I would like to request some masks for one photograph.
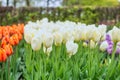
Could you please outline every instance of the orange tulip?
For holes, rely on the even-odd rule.
[[[7,44],[7,41],[4,39],[6,38],[2,39],[1,43],[1,47],[2,47]]]
[[[7,56],[4,49],[2,48],[0,48],[0,62],[5,62],[7,58]]]
[[[0,62],[2,62],[6,61],[7,57],[11,55],[13,52],[12,46],[17,45],[22,38],[22,37],[24,30],[24,24],[20,24],[16,25],[15,24],[11,26],[0,26],[0,38],[1,42],[0,46],[1,44],[0,49]]]
[[[2,32],[3,36],[4,36],[8,35],[9,37],[9,31],[7,27],[4,27],[3,30],[3,34]]]
[[[11,45],[17,45],[19,42],[18,36],[19,35],[15,34],[11,36],[9,42]]]
[[[4,45],[3,49],[5,50],[7,55],[10,56],[13,52],[12,46],[9,44],[5,45]]]
[[[19,32],[15,33],[18,35],[18,39],[21,40],[22,38],[22,34]]]
[[[22,35],[24,31],[24,24],[18,24],[18,30],[19,30]]]
[[[9,31],[10,35],[14,34],[14,29],[11,27],[9,27]]]
[[[5,38],[4,36],[1,42],[1,47],[2,47],[8,43],[10,39],[9,36],[5,36]]]

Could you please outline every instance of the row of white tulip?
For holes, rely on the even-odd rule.
[[[80,23],[77,23],[69,21],[61,22],[62,21],[51,22],[53,21],[49,22],[47,18],[45,18],[39,21],[33,22],[27,22],[29,23],[25,25],[24,30],[24,37],[27,43],[31,44],[32,49],[36,51],[36,50],[40,50],[42,43],[44,48],[45,53],[49,54],[52,50],[52,45],[55,44],[56,46],[60,46],[62,43],[66,45],[67,52],[69,55],[73,55],[77,52],[78,48],[78,44],[74,42],[85,41],[82,46],[86,46],[89,45],[85,42],[89,40],[90,48],[95,48],[96,45],[101,41],[105,41],[106,38],[106,34],[109,34],[110,34],[111,39],[115,41],[119,41],[120,39],[119,35],[118,34],[120,33],[120,29],[116,28],[116,27],[111,30],[107,33],[106,33],[107,27],[106,25],[100,25],[97,27],[94,25],[88,25]],[[100,48],[103,51],[105,51],[106,45],[106,43],[104,42]]]

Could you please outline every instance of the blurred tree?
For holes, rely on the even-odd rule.
[[[63,4],[64,6],[68,6],[79,5],[81,4],[82,0],[63,0]]]
[[[9,0],[5,1],[7,2],[6,5],[9,6]]]
[[[14,0],[13,3],[14,7],[16,7],[17,0]]]
[[[49,1],[51,0],[47,0],[47,7],[49,7]]]
[[[30,4],[30,0],[26,0],[26,4],[29,8]]]
[[[2,1],[0,0],[0,7],[2,5]]]

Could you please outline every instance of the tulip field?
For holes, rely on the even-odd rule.
[[[26,24],[17,24],[2,26],[0,26],[0,80],[84,80],[82,79],[89,80],[120,80],[120,30],[118,26],[113,26],[113,28],[108,30],[108,26],[103,24],[99,25],[91,24],[93,25],[88,25],[79,22],[77,23],[70,21],[55,21],[57,22],[50,21],[49,22],[47,18],[43,18],[42,20],[38,20],[35,22],[30,21]]]

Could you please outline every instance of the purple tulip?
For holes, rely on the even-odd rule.
[[[112,54],[113,48],[113,43],[109,34],[106,34],[106,40],[109,46],[108,45],[107,52],[110,54]]]
[[[120,48],[117,48],[116,50],[116,54],[119,54],[120,52]]]
[[[113,41],[107,41],[109,45],[113,45],[114,44]]]
[[[107,41],[111,41],[111,38],[109,34],[106,34],[106,39]]]
[[[120,47],[120,42],[118,42],[117,45],[118,46]]]
[[[109,45],[108,47],[109,49],[113,48],[113,45]]]
[[[108,54],[112,54],[113,50],[114,43],[113,42],[109,34],[106,34],[106,40],[109,46],[106,48],[108,49],[106,49]],[[116,46],[117,46],[116,50],[116,54],[120,54],[120,42],[118,42]]]
[[[112,48],[107,48],[107,52],[110,54],[112,54]]]

